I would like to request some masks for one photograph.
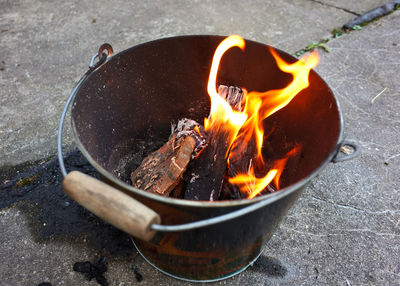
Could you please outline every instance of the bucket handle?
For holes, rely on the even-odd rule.
[[[285,196],[285,192],[278,192],[271,196],[261,201],[232,212],[215,217],[178,225],[162,225],[160,216],[151,209],[124,193],[92,177],[77,171],[67,172],[64,162],[62,150],[62,135],[65,118],[72,101],[81,85],[91,73],[101,66],[114,53],[110,44],[103,44],[100,48],[98,53],[93,56],[89,65],[89,69],[78,82],[71,92],[67,100],[62,113],[59,125],[57,142],[58,158],[61,171],[64,177],[63,184],[64,191],[72,198],[84,207],[109,223],[135,237],[148,241],[155,235],[156,231],[165,232],[175,232],[192,230],[212,225],[234,219],[255,211],[280,199]],[[347,141],[343,141],[338,150],[332,162],[338,162],[354,158],[358,154],[359,148],[354,144]],[[342,146],[349,146],[353,148],[354,152],[344,158],[337,158]],[[100,59],[95,63],[97,58]]]

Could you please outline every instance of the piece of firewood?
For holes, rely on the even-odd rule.
[[[169,196],[173,198],[176,198],[183,199],[184,189],[184,182],[185,181],[181,180],[180,181],[176,187],[173,190],[170,194]],[[183,177],[184,179],[184,176]]]
[[[251,138],[249,142],[245,142],[242,140],[236,140],[232,147],[229,159],[229,165],[227,169],[225,174],[225,178],[223,186],[220,197],[221,200],[246,198],[248,195],[247,193],[241,192],[239,187],[228,182],[228,180],[240,174],[248,173],[251,167],[254,167],[254,163],[257,162],[257,145],[255,139]],[[238,137],[239,136],[245,137],[244,135],[239,133]],[[246,144],[244,148],[242,144]]]
[[[293,160],[298,160],[299,158],[298,154],[301,149],[301,145],[294,145],[285,155],[266,162],[257,162],[257,149],[255,139],[252,138],[244,150],[237,145],[233,145],[230,156],[229,163],[220,197],[219,200],[228,200],[246,198],[250,195],[247,190],[241,191],[239,186],[229,183],[229,178],[232,178],[240,174],[250,173],[250,169],[253,169],[256,177],[263,177],[269,169],[278,167],[283,168],[289,159]],[[276,192],[279,188],[279,184],[276,186],[274,181],[268,185],[259,195]]]
[[[187,171],[188,175],[184,197],[186,199],[190,200],[213,201],[219,198],[222,185],[224,180],[224,176],[227,166],[227,159],[231,142],[233,138],[231,138],[232,134],[223,124],[208,131],[207,132],[208,144],[191,163]],[[220,96],[224,98],[233,108],[240,111],[242,109],[243,93],[240,88],[231,86],[229,87],[221,85],[218,91]]]
[[[232,200],[243,199],[247,198],[250,194],[243,192],[241,192],[239,187],[233,184],[229,183],[228,178],[230,177],[226,177],[223,184],[220,195],[219,200]],[[277,191],[277,189],[271,184],[270,184],[259,194],[272,193]]]
[[[150,154],[144,159],[139,167],[135,171],[131,173],[131,177],[132,185],[137,188],[164,196],[168,196],[173,189],[181,182],[183,174],[192,157],[202,148],[205,143],[204,131],[202,134],[202,128],[195,121],[188,119],[183,119],[178,122],[177,126],[173,126],[173,133],[167,143],[157,150]],[[194,129],[197,125],[197,131]]]
[[[240,174],[244,174],[249,173],[250,168],[253,167],[254,162],[256,162],[256,148],[253,148],[255,153],[249,152],[247,150],[243,153],[243,157],[241,156],[235,160],[230,159],[230,163],[225,175],[225,177],[219,200],[230,200],[243,199],[249,197],[250,193],[246,189],[245,191],[241,191],[239,186],[229,182],[229,179],[234,177]],[[276,188],[271,184],[269,184],[262,193],[271,193],[276,191]],[[262,170],[257,170],[256,173],[260,173],[260,176],[262,176]],[[265,167],[265,171],[269,169]],[[254,167],[257,169],[257,166]],[[252,149],[251,147],[248,149]]]

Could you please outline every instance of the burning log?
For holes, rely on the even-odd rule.
[[[224,180],[224,176],[227,166],[227,159],[229,154],[229,150],[232,140],[230,130],[225,130],[223,125],[222,125],[208,131],[207,135],[208,139],[208,144],[199,154],[196,159],[192,161],[189,171],[189,176],[185,191],[184,198],[190,200],[196,200],[213,201],[219,198],[222,185]],[[243,99],[243,93],[241,89],[237,87],[220,85],[218,91],[219,95],[223,98],[230,104],[232,108],[241,111]]]
[[[232,178],[240,174],[249,173],[250,168],[258,169],[257,162],[257,153],[258,155],[256,139],[253,137],[247,142],[243,142],[243,140],[238,140],[233,144],[229,158],[229,165],[225,175],[225,180],[222,189],[221,194],[219,199],[222,200],[240,199],[247,198],[249,194],[244,192],[241,192],[239,186],[229,183],[229,178]],[[267,188],[269,192],[273,192],[277,190],[269,185]],[[262,169],[264,170],[266,166],[262,160]],[[245,137],[245,134],[239,134],[238,137]]]
[[[261,153],[264,139],[262,124],[263,120],[288,105],[297,94],[310,85],[308,79],[310,70],[315,67],[318,62],[318,55],[313,53],[294,63],[288,63],[281,59],[275,50],[270,49],[271,54],[282,71],[292,75],[293,79],[285,88],[269,90],[264,92],[250,91],[247,95],[244,103],[243,94],[240,88],[234,87],[221,86],[216,91],[216,84],[218,69],[222,57],[229,48],[237,47],[244,50],[245,46],[244,40],[238,36],[234,35],[223,40],[217,48],[213,57],[207,88],[211,101],[210,115],[205,121],[204,129],[208,137],[206,147],[201,146],[196,150],[196,134],[200,135],[200,142],[205,143],[197,123],[186,131],[192,134],[182,136],[175,132],[167,143],[162,147],[148,156],[137,170],[133,172],[131,178],[134,186],[155,193],[166,196],[175,188],[172,196],[181,198],[184,190],[184,199],[213,201],[222,198],[243,198],[243,194],[250,199],[266,191],[273,192],[274,188],[279,189],[279,180],[291,151],[283,158],[270,162],[266,167]],[[221,189],[226,178],[227,183],[223,193],[220,197]],[[274,187],[268,186],[273,181]],[[189,163],[194,156],[196,159]],[[230,156],[233,148],[234,154]],[[269,171],[264,174],[265,169]],[[229,159],[229,168],[227,169]]]
[[[239,186],[235,184],[229,183],[229,178],[233,178],[239,174],[248,173],[251,168],[254,168],[253,162],[256,162],[256,155],[251,156],[247,154],[251,152],[245,152],[243,160],[234,161],[234,163],[231,162],[228,169],[227,169],[219,200],[232,200],[248,198],[250,194],[251,190],[248,192],[241,191]],[[272,193],[277,191],[276,186],[275,188],[272,184],[268,184],[263,192],[264,193]],[[247,160],[250,157],[253,159]]]
[[[240,149],[240,146],[235,145],[232,147],[231,154],[236,152],[240,152],[240,156],[230,156],[229,161],[230,163],[228,169],[226,170],[224,184],[220,195],[220,199],[225,200],[247,198],[248,194],[241,192],[239,186],[229,183],[228,178],[232,178],[239,174],[243,173],[247,173],[251,167],[253,162],[256,162],[257,152],[257,148],[253,139],[246,147],[246,149],[241,152],[235,149]]]
[[[207,141],[203,127],[193,120],[187,119],[183,119],[178,122],[177,126],[172,128],[172,135],[166,144],[146,157],[141,164],[131,175],[131,180],[133,186],[143,190],[165,196],[169,196],[173,189],[172,197],[181,197],[183,190],[182,177],[188,165],[192,158],[196,157],[189,169],[190,178],[187,178],[187,184],[184,197],[186,199],[199,200],[214,200],[218,199],[223,181],[227,165],[227,154],[229,154],[230,140],[228,133],[221,129],[211,130],[207,135]],[[223,98],[235,109],[239,111],[242,109],[243,93],[239,87],[219,85],[219,95]]]
[[[289,158],[300,158],[298,155],[301,149],[301,145],[296,145],[280,159],[275,160],[271,163],[266,163],[262,160],[257,162],[257,151],[256,144],[249,144],[247,150],[254,151],[253,156],[249,161],[243,161],[242,158],[248,159],[248,155],[252,156],[250,152],[242,152],[246,155],[238,157],[239,156],[231,156],[229,159],[230,164],[226,174],[226,178],[224,182],[223,189],[221,193],[220,200],[225,200],[246,198],[251,198],[261,194],[276,192],[280,187],[280,177]],[[243,180],[243,174],[248,174],[248,176]],[[269,170],[267,174],[263,174],[264,170]],[[234,154],[239,151],[233,150],[231,154]],[[269,183],[273,181],[274,185]],[[254,141],[249,143],[255,143]]]
[[[192,157],[196,155],[205,145],[205,135],[201,126],[195,121],[188,119],[183,119],[178,122],[177,126],[172,126],[172,135],[166,144],[146,157],[135,171],[131,173],[131,180],[134,187],[150,192],[165,196],[168,196],[173,189],[179,184],[188,165]]]

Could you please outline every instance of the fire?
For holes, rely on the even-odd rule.
[[[229,183],[239,185],[242,192],[248,193],[248,198],[250,199],[254,197],[264,190],[271,182],[279,171],[277,169],[273,169],[269,170],[266,176],[262,178],[257,178],[254,173],[254,169],[252,166],[248,174],[244,174],[246,173],[241,174],[229,179]]]
[[[230,144],[231,146],[241,127],[247,119],[247,114],[233,110],[229,103],[219,96],[216,87],[216,81],[219,64],[224,53],[229,49],[236,46],[243,50],[245,46],[245,41],[240,36],[234,35],[223,40],[217,48],[214,55],[210,72],[207,90],[211,100],[210,117],[205,119],[204,124],[205,130],[208,131],[213,128],[218,129],[221,127],[229,129],[231,141]]]
[[[280,186],[279,180],[284,168],[287,161],[290,157],[295,155],[301,150],[300,146],[296,146],[287,153],[282,159],[276,160],[273,164],[273,168],[269,170],[267,174],[263,178],[258,178],[255,176],[254,167],[250,161],[250,165],[249,172],[240,174],[232,178],[229,178],[229,183],[239,185],[241,192],[248,194],[249,199],[253,198],[262,192],[273,180],[277,190]]]
[[[243,86],[242,90],[246,93],[244,110],[241,112],[235,111],[223,98],[219,96],[216,87],[216,80],[220,61],[225,52],[233,47],[238,47],[244,51],[245,46],[245,42],[240,36],[234,35],[223,40],[217,48],[214,55],[210,72],[207,90],[211,100],[211,109],[209,118],[206,118],[204,124],[206,131],[217,128],[222,128],[230,130],[231,138],[231,150],[228,160],[228,165],[241,159],[242,155],[253,146],[255,147],[254,161],[250,159],[248,171],[236,175],[228,179],[231,184],[237,185],[242,193],[247,194],[247,198],[253,198],[265,189],[272,182],[278,190],[280,186],[280,177],[285,167],[287,160],[299,152],[301,146],[297,146],[290,151],[281,159],[274,161],[271,169],[267,171],[265,176],[260,178],[256,176],[255,170],[264,170],[266,168],[262,154],[262,149],[264,137],[264,132],[262,123],[264,119],[288,105],[293,98],[301,91],[309,86],[309,82],[308,78],[311,69],[317,66],[319,59],[318,54],[314,52],[291,64],[286,62],[280,58],[276,51],[270,48],[270,52],[281,70],[292,75],[293,79],[285,88],[261,92],[253,91],[247,92]]]

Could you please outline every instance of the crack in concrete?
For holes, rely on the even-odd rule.
[[[368,229],[335,229],[332,231],[347,232],[364,233],[371,233],[375,235],[381,236],[385,236],[400,237],[400,234],[392,233],[380,232],[376,232],[372,230]],[[332,234],[330,235],[336,235],[336,233]]]
[[[356,16],[360,16],[362,15],[358,13],[350,10],[346,8],[341,7],[331,4],[325,3],[321,1],[315,0],[309,0],[309,1],[317,3],[321,5],[333,8],[344,11],[345,12],[352,14]]]
[[[398,277],[400,277],[400,274],[398,273],[397,273],[390,271],[382,269],[378,269],[379,272],[380,270],[380,272],[389,274],[394,275]]]
[[[364,233],[370,233],[379,236],[383,236],[400,237],[400,234],[392,233],[388,233],[384,232],[384,233],[380,232],[376,232],[372,230],[368,229],[332,229],[333,232],[327,233],[323,233],[319,234],[311,232],[303,231],[296,229],[283,226],[281,226],[281,230],[282,229],[305,235],[307,235],[317,237],[324,237],[331,236],[344,235],[345,232]]]
[[[385,162],[389,162],[388,161],[396,158],[400,156],[400,152],[399,154],[396,154],[391,156],[385,160]]]
[[[336,206],[343,208],[350,209],[355,211],[362,212],[369,214],[377,215],[384,214],[395,214],[399,213],[399,210],[390,210],[374,211],[370,211],[354,207],[355,206],[341,204],[327,200],[316,197],[312,195],[310,197],[315,200],[330,204]]]
[[[313,42],[309,45],[293,53],[295,57],[301,57],[304,53],[312,51],[318,48],[322,49],[329,53],[330,49],[327,44],[331,41],[345,34],[362,29],[362,27],[381,18],[386,16],[399,8],[395,5],[399,5],[400,0],[385,5],[394,5],[392,11],[384,5],[376,8],[370,11],[363,14],[359,14],[353,11],[340,7],[330,4],[328,4],[318,0],[309,0],[309,1],[317,3],[321,5],[334,8],[345,11],[345,12],[353,14],[358,17],[345,24],[340,28],[334,28],[331,32],[331,37],[321,39],[317,42]],[[358,25],[351,23],[361,18],[371,12],[381,8],[385,8],[386,12],[379,16],[371,18],[368,22],[362,22]]]

